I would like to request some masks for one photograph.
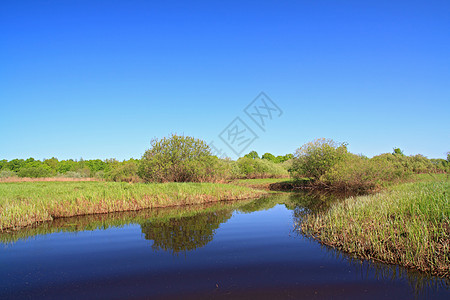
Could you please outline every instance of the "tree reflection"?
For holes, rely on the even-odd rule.
[[[233,210],[218,210],[213,212],[199,213],[193,216],[177,218],[173,218],[166,220],[158,220],[150,222],[141,223],[141,229],[146,240],[153,240],[152,249],[157,250],[171,251],[175,254],[192,250],[205,246],[212,240],[216,229],[218,229],[221,223],[225,223],[232,215]]]

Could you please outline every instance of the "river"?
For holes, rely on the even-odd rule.
[[[280,194],[253,200],[206,205],[170,208],[59,219],[32,227],[0,235],[0,299],[121,299],[130,298],[199,299],[203,298],[250,299],[323,298],[344,299],[417,298],[450,299],[449,280],[394,266],[372,262],[351,257],[324,246],[302,234],[297,227],[304,215],[325,209],[334,202],[340,200],[335,197],[306,194]]]

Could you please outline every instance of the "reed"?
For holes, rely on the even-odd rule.
[[[366,196],[352,197],[335,205],[326,212],[308,215],[301,226],[302,231],[306,234],[321,241],[322,243],[367,259],[372,259],[388,263],[398,264],[446,277],[450,277],[450,207],[449,203],[450,181],[446,180],[434,180],[425,182],[407,183],[391,187],[386,191],[376,194]]]
[[[227,200],[238,200],[258,197],[266,192],[241,186],[213,183],[152,183],[148,184],[140,183],[131,184],[122,182],[93,182],[10,182],[0,184],[0,231],[13,228],[17,228],[62,217],[123,211],[133,211],[148,208],[198,204]]]

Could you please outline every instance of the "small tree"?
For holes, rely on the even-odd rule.
[[[263,154],[261,158],[264,159],[274,162],[276,162],[276,158],[273,154],[269,153],[264,153],[266,154]]]
[[[403,151],[399,148],[393,148],[393,153],[391,154],[395,155],[404,156],[404,155]]]
[[[339,143],[329,139],[321,138],[303,145],[296,152],[292,168],[290,170],[291,174],[294,178],[299,179],[302,177],[308,177],[312,179],[317,180],[339,162],[342,161],[347,153],[347,143]]]
[[[251,152],[245,155],[244,156],[244,157],[252,159],[258,159],[260,158],[257,152],[255,151],[251,151]]]
[[[181,136],[174,134],[170,137],[161,139],[153,139],[151,142],[151,148],[144,153],[139,166],[138,175],[147,182],[193,182],[216,181],[223,176],[224,168],[222,163],[217,157],[213,156],[207,143],[201,140],[186,136]]]

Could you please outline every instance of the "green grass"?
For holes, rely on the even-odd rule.
[[[303,232],[319,240],[323,243],[364,258],[377,260],[388,263],[398,264],[450,278],[450,207],[449,203],[450,181],[436,177],[430,180],[424,175],[422,181],[392,186],[386,191],[372,195],[350,198],[335,205],[325,213],[312,214],[306,217],[302,225]]]
[[[149,184],[137,183],[133,184],[114,182],[15,182],[13,183],[0,183],[0,231],[7,229],[21,227],[62,217],[122,211],[131,211],[147,208],[197,204],[226,200],[236,200],[252,198],[262,195],[263,191],[255,190],[242,186],[213,183],[177,183]]]
[[[13,243],[19,240],[24,240],[39,235],[44,235],[59,232],[74,232],[85,231],[102,230],[114,227],[121,227],[131,224],[157,223],[166,222],[194,216],[201,213],[214,213],[220,211],[231,211],[243,207],[247,207],[250,203],[257,202],[260,200],[250,199],[249,200],[231,201],[206,203],[186,206],[178,206],[138,210],[140,211],[128,211],[105,214],[96,214],[63,218],[58,218],[51,221],[41,223],[35,226],[30,226],[22,228],[18,230],[8,230],[0,234],[0,243],[7,244]]]
[[[107,214],[96,214],[63,218],[59,218],[33,226],[24,227],[18,230],[6,230],[0,234],[0,243],[7,244],[13,243],[19,240],[25,240],[33,237],[37,235],[44,235],[59,232],[68,232],[89,231],[106,229],[114,227],[122,227],[129,224],[165,223],[180,219],[180,225],[183,218],[195,217],[199,214],[210,214],[231,213],[235,210],[241,213],[250,213],[256,211],[266,210],[271,208],[278,204],[294,205],[291,194],[273,194],[261,198],[233,201],[214,202],[185,206],[177,206],[149,209],[145,209],[138,211],[130,211],[118,212]]]

